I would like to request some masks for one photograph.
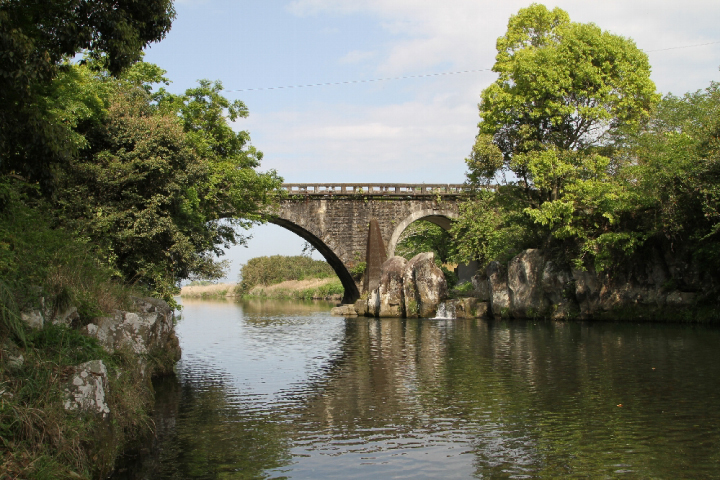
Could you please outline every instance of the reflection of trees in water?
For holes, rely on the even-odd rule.
[[[193,370],[194,377],[159,384],[157,423],[159,448],[146,461],[148,471],[161,472],[145,478],[266,478],[268,470],[292,469],[292,454],[333,455],[365,449],[377,452],[414,447],[457,448],[467,453],[462,460],[473,467],[477,476],[493,478],[523,475],[546,477],[568,476],[613,477],[628,469],[632,477],[669,477],[671,472],[696,471],[695,477],[711,477],[720,463],[718,424],[720,420],[719,367],[715,352],[720,339],[719,330],[668,326],[467,320],[440,322],[417,319],[356,319],[345,319],[345,331],[337,352],[305,382],[281,393],[278,401],[262,405],[241,399],[221,375]]]
[[[527,474],[546,476],[575,474],[616,476],[616,470],[629,469],[642,476],[664,476],[679,464],[689,466],[707,464],[710,457],[717,466],[720,455],[710,447],[720,441],[716,426],[720,420],[717,386],[710,382],[695,382],[689,372],[697,365],[717,365],[712,348],[695,348],[695,344],[720,340],[719,332],[711,331],[712,341],[684,328],[627,325],[550,322],[502,322],[460,319],[446,324],[414,319],[361,319],[348,320],[342,354],[324,378],[315,384],[296,417],[304,432],[324,431],[334,439],[381,441],[412,437],[426,445],[443,441],[467,443],[475,456],[476,475],[489,477]],[[694,435],[693,427],[712,440],[687,450],[685,458],[678,458],[673,440],[666,440],[668,425],[675,425],[680,435]],[[687,411],[681,405],[692,404],[693,410]],[[682,412],[683,421],[672,415]]]
[[[210,372],[206,376],[199,372],[194,372],[200,381],[170,377],[158,380],[155,384],[157,399],[154,419],[156,426],[156,437],[142,457],[141,461],[127,477],[119,476],[114,478],[201,479],[246,479],[265,478],[264,471],[287,465],[290,460],[289,449],[282,423],[270,411],[259,411],[251,405],[244,404],[216,373]]]

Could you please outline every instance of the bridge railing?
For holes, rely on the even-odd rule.
[[[364,183],[338,183],[312,184],[286,183],[281,186],[290,195],[315,196],[353,196],[357,195],[370,196],[414,197],[423,196],[456,196],[465,195],[475,191],[473,187],[463,184],[414,184]]]

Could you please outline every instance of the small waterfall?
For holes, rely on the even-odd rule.
[[[450,301],[441,302],[438,306],[436,314],[435,319],[456,319],[455,304],[452,300],[448,300]]]

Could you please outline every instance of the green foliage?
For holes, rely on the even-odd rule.
[[[367,266],[367,262],[357,262],[349,271],[349,272],[353,278],[353,279],[358,280],[360,279],[366,270]]]
[[[128,304],[130,295],[140,293],[130,291],[99,259],[94,245],[61,227],[53,226],[55,222],[52,209],[45,200],[38,198],[36,189],[18,181],[12,181],[6,178],[0,181],[8,193],[4,211],[0,215],[0,277],[7,294],[2,299],[3,311],[16,312],[20,309],[40,309],[40,297],[45,297],[45,307],[51,311],[61,310],[71,305],[77,306],[81,319],[85,320]]]
[[[460,203],[460,216],[452,225],[450,232],[454,239],[456,251],[453,259],[460,264],[476,260],[483,266],[493,260],[506,261],[523,249],[535,245],[541,240],[543,232],[535,227],[523,211],[528,205],[527,200],[520,189],[514,186],[501,186],[497,192],[482,190],[478,191],[474,199]]]
[[[305,256],[288,256],[277,255],[252,258],[242,266],[239,278],[240,291],[246,293],[256,285],[272,285],[291,280],[300,280],[316,278],[326,278],[334,276],[335,272],[327,262],[313,259]]]
[[[558,8],[550,11],[542,5],[534,4],[510,18],[506,34],[498,39],[496,62],[493,68],[499,75],[498,80],[482,92],[478,142],[469,163],[473,175],[479,178],[493,179],[500,163],[498,151],[502,153],[505,167],[514,173],[529,189],[535,178],[518,154],[555,148],[562,151],[581,151],[606,143],[608,134],[622,128],[636,126],[649,116],[651,108],[658,100],[653,82],[649,79],[650,69],[647,57],[632,41],[603,31],[595,25],[571,22],[566,12]],[[562,174],[553,183],[537,189],[541,199],[557,197],[562,186]]]
[[[92,84],[100,99],[87,95],[78,102],[103,105],[91,111],[96,113],[78,124],[83,147],[77,160],[61,172],[56,201],[62,223],[101,248],[105,262],[129,282],[138,283],[171,303],[179,281],[190,278],[215,279],[223,276],[226,263],[216,260],[225,247],[246,241],[237,231],[261,220],[262,210],[273,202],[281,180],[274,172],[262,173],[255,170],[262,155],[249,144],[249,134],[233,132],[228,122],[248,113],[239,102],[230,103],[220,95],[221,85],[202,81],[201,86],[182,96],[168,94],[162,89],[153,94],[153,84],[166,82],[163,71],[153,65],[138,63],[118,80],[91,72],[85,67],[69,67],[74,77]]]
[[[495,71],[499,73],[499,79],[481,94],[479,133],[467,163],[469,182],[480,187],[502,175],[511,175],[507,185],[493,194],[481,194],[476,201],[465,204],[453,234],[459,241],[458,258],[465,261],[475,259],[485,263],[493,259],[503,259],[522,248],[558,245],[575,252],[575,265],[582,268],[590,258],[599,271],[611,265],[619,254],[630,254],[647,239],[647,233],[636,229],[635,215],[646,203],[625,170],[630,161],[624,153],[623,145],[646,122],[659,98],[649,77],[650,69],[647,57],[631,40],[605,32],[595,25],[571,22],[566,12],[558,8],[551,11],[541,5],[534,4],[510,18],[506,34],[498,39]]]
[[[402,233],[399,239],[394,253],[409,260],[417,254],[427,252],[434,252],[436,260],[442,263],[447,263],[453,254],[451,236],[445,229],[431,222],[422,220],[418,220],[409,225]]]
[[[68,163],[76,153],[72,138],[71,125],[65,124],[54,109],[54,105],[46,102],[52,82],[65,67],[62,62],[81,51],[87,51],[91,57],[101,61],[114,75],[139,59],[143,48],[151,42],[161,40],[169,30],[174,14],[171,0],[153,0],[138,2],[128,0],[81,2],[66,0],[38,1],[7,0],[0,3],[0,173],[17,173],[32,181],[39,181],[46,191],[52,190],[54,180],[54,167]]]
[[[666,239],[674,246],[682,246],[703,257],[703,265],[710,270],[720,266],[720,84],[713,81],[707,89],[677,97],[668,94],[660,104],[655,114],[644,130],[630,139],[631,154],[636,162],[628,169],[628,175],[637,186],[645,213],[641,227],[650,235]]]

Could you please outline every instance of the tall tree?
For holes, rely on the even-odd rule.
[[[614,154],[615,141],[644,124],[659,99],[652,81],[647,56],[629,39],[603,31],[595,25],[571,22],[567,13],[558,8],[551,10],[534,3],[510,18],[506,34],[498,39],[496,62],[493,68],[500,77],[481,94],[479,133],[467,163],[469,168],[468,179],[475,184],[488,184],[501,175],[524,194],[524,206],[513,200],[514,209],[520,208],[529,221],[527,227],[546,231],[546,239],[571,240],[581,249],[580,262],[585,253],[600,259],[607,247],[630,251],[642,241],[642,235],[617,229],[626,214],[633,209],[636,201],[635,195],[618,176],[620,156]],[[497,212],[498,208],[482,208],[485,213]],[[517,238],[529,238],[528,235],[512,235]]]
[[[73,67],[59,79],[72,85],[72,78],[90,83],[81,89],[68,87],[61,91],[66,96],[55,103],[75,106],[82,103],[93,105],[98,98],[101,107],[75,122],[83,144],[79,156],[63,169],[55,199],[62,222],[100,247],[102,257],[126,280],[146,285],[170,301],[179,281],[189,278],[215,279],[223,275],[223,263],[216,260],[223,247],[246,240],[238,230],[261,220],[264,211],[275,199],[282,179],[273,171],[263,173],[256,170],[263,155],[252,146],[247,132],[234,132],[228,122],[248,113],[240,102],[231,103],[219,94],[223,86],[205,81],[184,95],[171,95],[163,90],[153,91],[154,84],[165,82],[164,71],[151,64],[137,63],[118,79],[100,74],[94,74],[86,67]],[[96,96],[88,96],[86,92],[98,92]]]
[[[3,0],[0,4],[0,173],[17,173],[32,181],[40,181],[47,191],[53,183],[53,165],[67,162],[76,151],[68,140],[70,132],[64,123],[53,114],[52,107],[46,100],[53,81],[63,67],[62,62],[81,51],[87,51],[91,57],[102,60],[107,70],[115,75],[140,58],[142,49],[151,42],[161,40],[169,30],[174,14],[171,0]]]

